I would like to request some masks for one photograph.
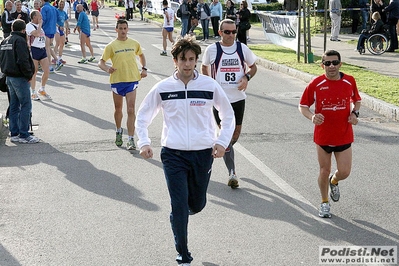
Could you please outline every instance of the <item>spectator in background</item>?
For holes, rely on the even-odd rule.
[[[341,8],[342,8],[340,0],[329,0],[329,6],[331,22],[331,34],[330,41],[340,41],[340,39],[338,39],[339,34],[341,25]]]
[[[210,9],[208,4],[203,1],[205,0],[199,0],[198,7],[197,5],[198,18],[200,19],[202,28],[203,30],[203,36],[204,34],[202,41],[206,42],[209,38],[209,28],[210,14]]]
[[[179,9],[180,7],[182,15],[181,18],[181,23],[182,27],[181,32],[181,36],[185,36],[188,32],[189,19],[190,19],[191,14],[188,7],[188,2],[187,0],[183,0],[183,2],[180,6]]]
[[[3,13],[1,17],[1,22],[3,34],[3,38],[5,39],[6,38],[10,35],[11,31],[11,26],[13,22],[13,20],[11,14],[13,4],[11,1],[7,1],[5,4],[5,8]]]
[[[16,2],[15,0],[16,11],[11,14],[11,17],[13,20],[18,19],[22,19],[25,23],[26,24],[30,22],[29,16],[26,12],[22,11],[22,5],[21,1],[17,0]]]
[[[143,16],[144,2],[143,0],[139,0],[138,5],[137,3],[137,7],[139,10],[140,15],[141,19],[139,20],[143,21]]]
[[[369,9],[370,3],[369,5],[368,0],[359,0],[359,7],[361,8],[362,24],[362,30],[366,30],[367,28],[367,23],[369,19]]]
[[[28,47],[26,33],[26,25],[24,21],[17,18],[12,24],[12,30],[11,37],[2,41],[1,43],[0,56],[0,64],[2,72],[6,75],[6,83],[9,89],[10,95],[9,129],[11,134],[11,142],[30,143],[36,143],[40,141],[38,138],[29,134],[30,117],[32,106],[29,81],[32,77],[34,73],[34,64]],[[7,48],[11,46],[11,50]]]
[[[40,13],[41,9],[41,1],[39,0],[35,0],[33,4],[33,9],[39,11]]]
[[[387,17],[385,12],[383,12],[383,10],[386,6],[383,1],[384,0],[373,0],[371,8],[372,13],[377,12],[380,14],[382,22],[385,23],[387,23]]]
[[[237,14],[236,16],[237,11],[232,0],[227,0],[226,3],[226,8],[225,19],[230,19],[234,21],[237,21]]]
[[[191,34],[195,34],[194,33],[195,28],[198,26],[198,20],[197,9],[198,1],[196,0],[189,0],[188,5],[190,11],[190,15],[191,17],[189,21],[190,27],[189,32],[187,33]]]
[[[384,11],[382,12],[388,12],[388,19],[389,31],[391,39],[391,41],[390,48],[386,51],[389,52],[394,52],[397,48],[398,50],[398,40],[397,35],[396,26],[398,22],[399,14],[399,0],[391,0],[388,6],[382,10]]]
[[[247,3],[246,1],[242,1],[240,5],[240,9],[237,14],[239,20],[237,34],[237,40],[242,43],[247,44],[247,31],[249,30],[250,26],[250,18],[251,14],[248,8]]]
[[[287,15],[295,15],[297,14],[298,6],[298,1],[296,0],[284,0],[283,5],[284,10],[288,11],[287,12]]]
[[[219,28],[219,21],[223,19],[223,12],[221,2],[220,4],[219,0],[213,0],[211,4],[210,3],[211,19],[212,27],[214,32],[214,36],[215,38],[219,38],[220,37],[218,32]]]
[[[356,34],[357,33],[357,29],[359,24],[359,10],[352,10],[351,9],[350,14],[352,20],[351,31],[352,34]],[[358,0],[351,0],[349,7],[352,8],[356,9],[359,8],[359,4]]]

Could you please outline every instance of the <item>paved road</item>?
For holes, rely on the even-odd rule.
[[[67,64],[59,73],[52,75],[48,88],[54,100],[34,102],[35,135],[44,141],[34,145],[11,144],[7,138],[0,141],[0,266],[28,265],[147,265],[154,266],[175,265],[173,241],[169,223],[170,205],[159,156],[160,147],[161,117],[156,118],[150,128],[155,150],[154,159],[144,162],[136,152],[131,153],[114,145],[113,108],[107,75],[94,64],[78,65],[80,54],[77,50],[77,35],[71,37],[72,46],[65,51]],[[399,125],[366,108],[362,108],[362,122],[356,127],[353,172],[348,180],[341,184],[342,196],[340,202],[333,205],[333,218],[329,220],[318,219],[316,209],[320,201],[316,180],[318,168],[312,137],[312,126],[297,110],[298,98],[307,83],[260,67],[259,72],[251,82],[242,137],[236,147],[237,167],[241,188],[233,191],[226,185],[227,173],[221,160],[215,161],[212,178],[208,192],[208,204],[202,213],[190,217],[189,232],[189,245],[195,259],[193,265],[213,266],[280,265],[318,265],[318,248],[323,245],[397,245],[399,238],[396,216],[398,212],[397,191],[399,166],[393,162],[399,161],[398,144]],[[140,83],[137,102],[141,102],[146,93],[157,81],[170,75],[174,68],[171,57],[159,57],[161,45],[159,28],[151,24],[135,21],[130,23],[131,35],[142,43],[148,60],[149,76]],[[115,36],[113,11],[102,11],[101,30],[92,35],[96,55]]]

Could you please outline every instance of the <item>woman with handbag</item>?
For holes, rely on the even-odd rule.
[[[251,27],[250,22],[249,22],[251,14],[248,8],[248,5],[246,1],[242,1],[240,5],[240,9],[237,13],[237,18],[239,19],[237,35],[237,40],[242,43],[247,44],[247,42],[246,31],[250,29]]]

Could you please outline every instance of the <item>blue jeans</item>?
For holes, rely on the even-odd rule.
[[[207,19],[201,19],[201,24],[203,31],[204,38],[205,40],[209,39],[209,20]]]
[[[189,263],[193,260],[187,246],[189,211],[194,214],[199,212],[206,206],[206,194],[211,174],[211,169],[213,161],[212,153],[212,149],[208,149],[196,151],[183,151],[171,149],[163,147],[161,151],[161,158],[171,201],[172,210],[170,216],[170,220],[175,242],[175,248],[179,255],[176,260],[179,263]]]
[[[10,103],[9,126],[11,136],[18,136],[21,138],[26,138],[30,136],[29,131],[30,116],[32,107],[30,88],[29,82],[26,78],[20,77],[11,77],[7,76],[6,81],[9,88],[10,94]]]
[[[182,28],[181,31],[181,36],[185,36],[187,34],[188,28],[189,18],[182,18],[181,21]]]
[[[369,17],[369,15],[368,10],[363,10],[361,11],[362,19],[362,29],[367,29],[367,24]]]
[[[364,46],[366,39],[368,39],[371,35],[368,33],[364,33],[360,34],[358,41],[357,48],[357,50],[363,49],[365,48]]]

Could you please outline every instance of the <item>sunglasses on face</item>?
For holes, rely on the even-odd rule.
[[[340,60],[335,60],[331,61],[325,61],[321,62],[324,64],[322,65],[329,66],[332,64],[335,66],[336,66],[340,64]]]
[[[225,34],[229,34],[227,35],[231,34],[235,34],[238,32],[235,30],[225,30],[221,31]]]

